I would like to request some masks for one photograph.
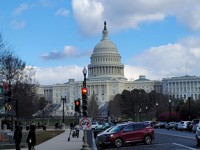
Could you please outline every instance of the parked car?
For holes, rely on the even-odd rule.
[[[181,122],[177,122],[174,127],[175,130],[178,130],[178,124]]]
[[[193,127],[194,126],[192,122],[189,122],[187,126],[187,130],[191,132]]]
[[[106,133],[110,131],[115,125],[113,123],[111,126],[104,130],[99,131],[95,130],[93,132],[94,138],[96,138],[98,134],[102,133],[101,134],[104,132]]]
[[[167,130],[171,129],[175,129],[176,122],[170,122],[166,124],[165,127]]]
[[[99,123],[97,122],[92,122],[91,128],[94,129],[98,126]]]
[[[178,126],[178,130],[187,130],[187,125],[192,121],[182,121],[180,122],[179,122]]]
[[[153,126],[155,128],[160,128],[160,122],[156,122]]]
[[[98,130],[102,130],[102,128],[104,124],[105,123],[99,122],[98,122],[97,126],[93,129]]]
[[[144,122],[149,124],[153,127],[156,123],[155,121],[144,121]]]
[[[198,125],[196,125],[200,123],[200,119],[193,119],[192,122],[193,127],[192,125],[192,131],[196,132],[196,129]]]
[[[143,142],[148,145],[149,144],[151,144],[153,139],[154,139],[154,129],[148,124],[144,123],[128,122],[129,123],[125,123],[114,126],[111,130],[105,132],[105,131],[97,135],[96,139],[96,143],[98,147],[114,146],[118,148],[125,144],[130,143],[139,142]]]
[[[164,122],[157,122],[156,125],[155,123],[153,127],[156,128],[165,128],[165,125],[168,123]]]
[[[200,125],[198,125],[196,129],[196,135],[197,145],[200,146]]]

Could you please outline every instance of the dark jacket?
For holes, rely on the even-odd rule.
[[[30,130],[28,134],[28,136],[26,140],[26,143],[30,144],[31,146],[35,146],[36,144],[36,135],[34,127],[33,130],[31,127]]]
[[[13,138],[15,141],[15,143],[21,143],[22,133],[21,129],[19,128],[21,127],[16,127],[16,131],[15,129]]]

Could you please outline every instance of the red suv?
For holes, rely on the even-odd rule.
[[[130,143],[143,142],[148,145],[152,143],[152,141],[154,138],[154,130],[150,125],[145,123],[140,123],[130,122],[128,123],[120,124],[108,129],[101,133],[97,135],[96,139],[96,143],[98,147],[105,147],[109,145],[117,147],[121,147],[122,145]]]

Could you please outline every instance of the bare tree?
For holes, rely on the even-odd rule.
[[[88,105],[88,114],[93,118],[94,118],[98,117],[99,109],[97,96],[96,98],[95,94],[93,94],[90,99]]]
[[[36,106],[36,102],[38,98],[37,93],[37,87],[38,85],[34,78],[35,76],[35,72],[33,68],[31,67],[27,67],[25,62],[20,59],[19,57],[14,54],[14,51],[15,47],[10,44],[9,43],[4,41],[1,34],[0,35],[0,75],[1,79],[8,83],[8,87],[12,94],[12,100],[14,100],[18,101],[18,109],[17,109],[20,116],[26,117],[30,117],[38,108]]]
[[[116,118],[120,118],[121,116],[121,111],[122,113],[120,105],[121,98],[121,95],[119,94],[117,94],[114,98],[114,99],[109,102],[109,107],[108,105],[109,110],[109,114],[110,113],[112,117]]]

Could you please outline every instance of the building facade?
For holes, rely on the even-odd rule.
[[[163,90],[163,94],[169,95],[171,97],[169,98],[173,98],[182,99],[187,100],[189,96],[190,97],[195,100],[200,99],[200,77],[196,76],[191,76],[187,75],[185,76],[179,77],[163,78],[162,81]]]

